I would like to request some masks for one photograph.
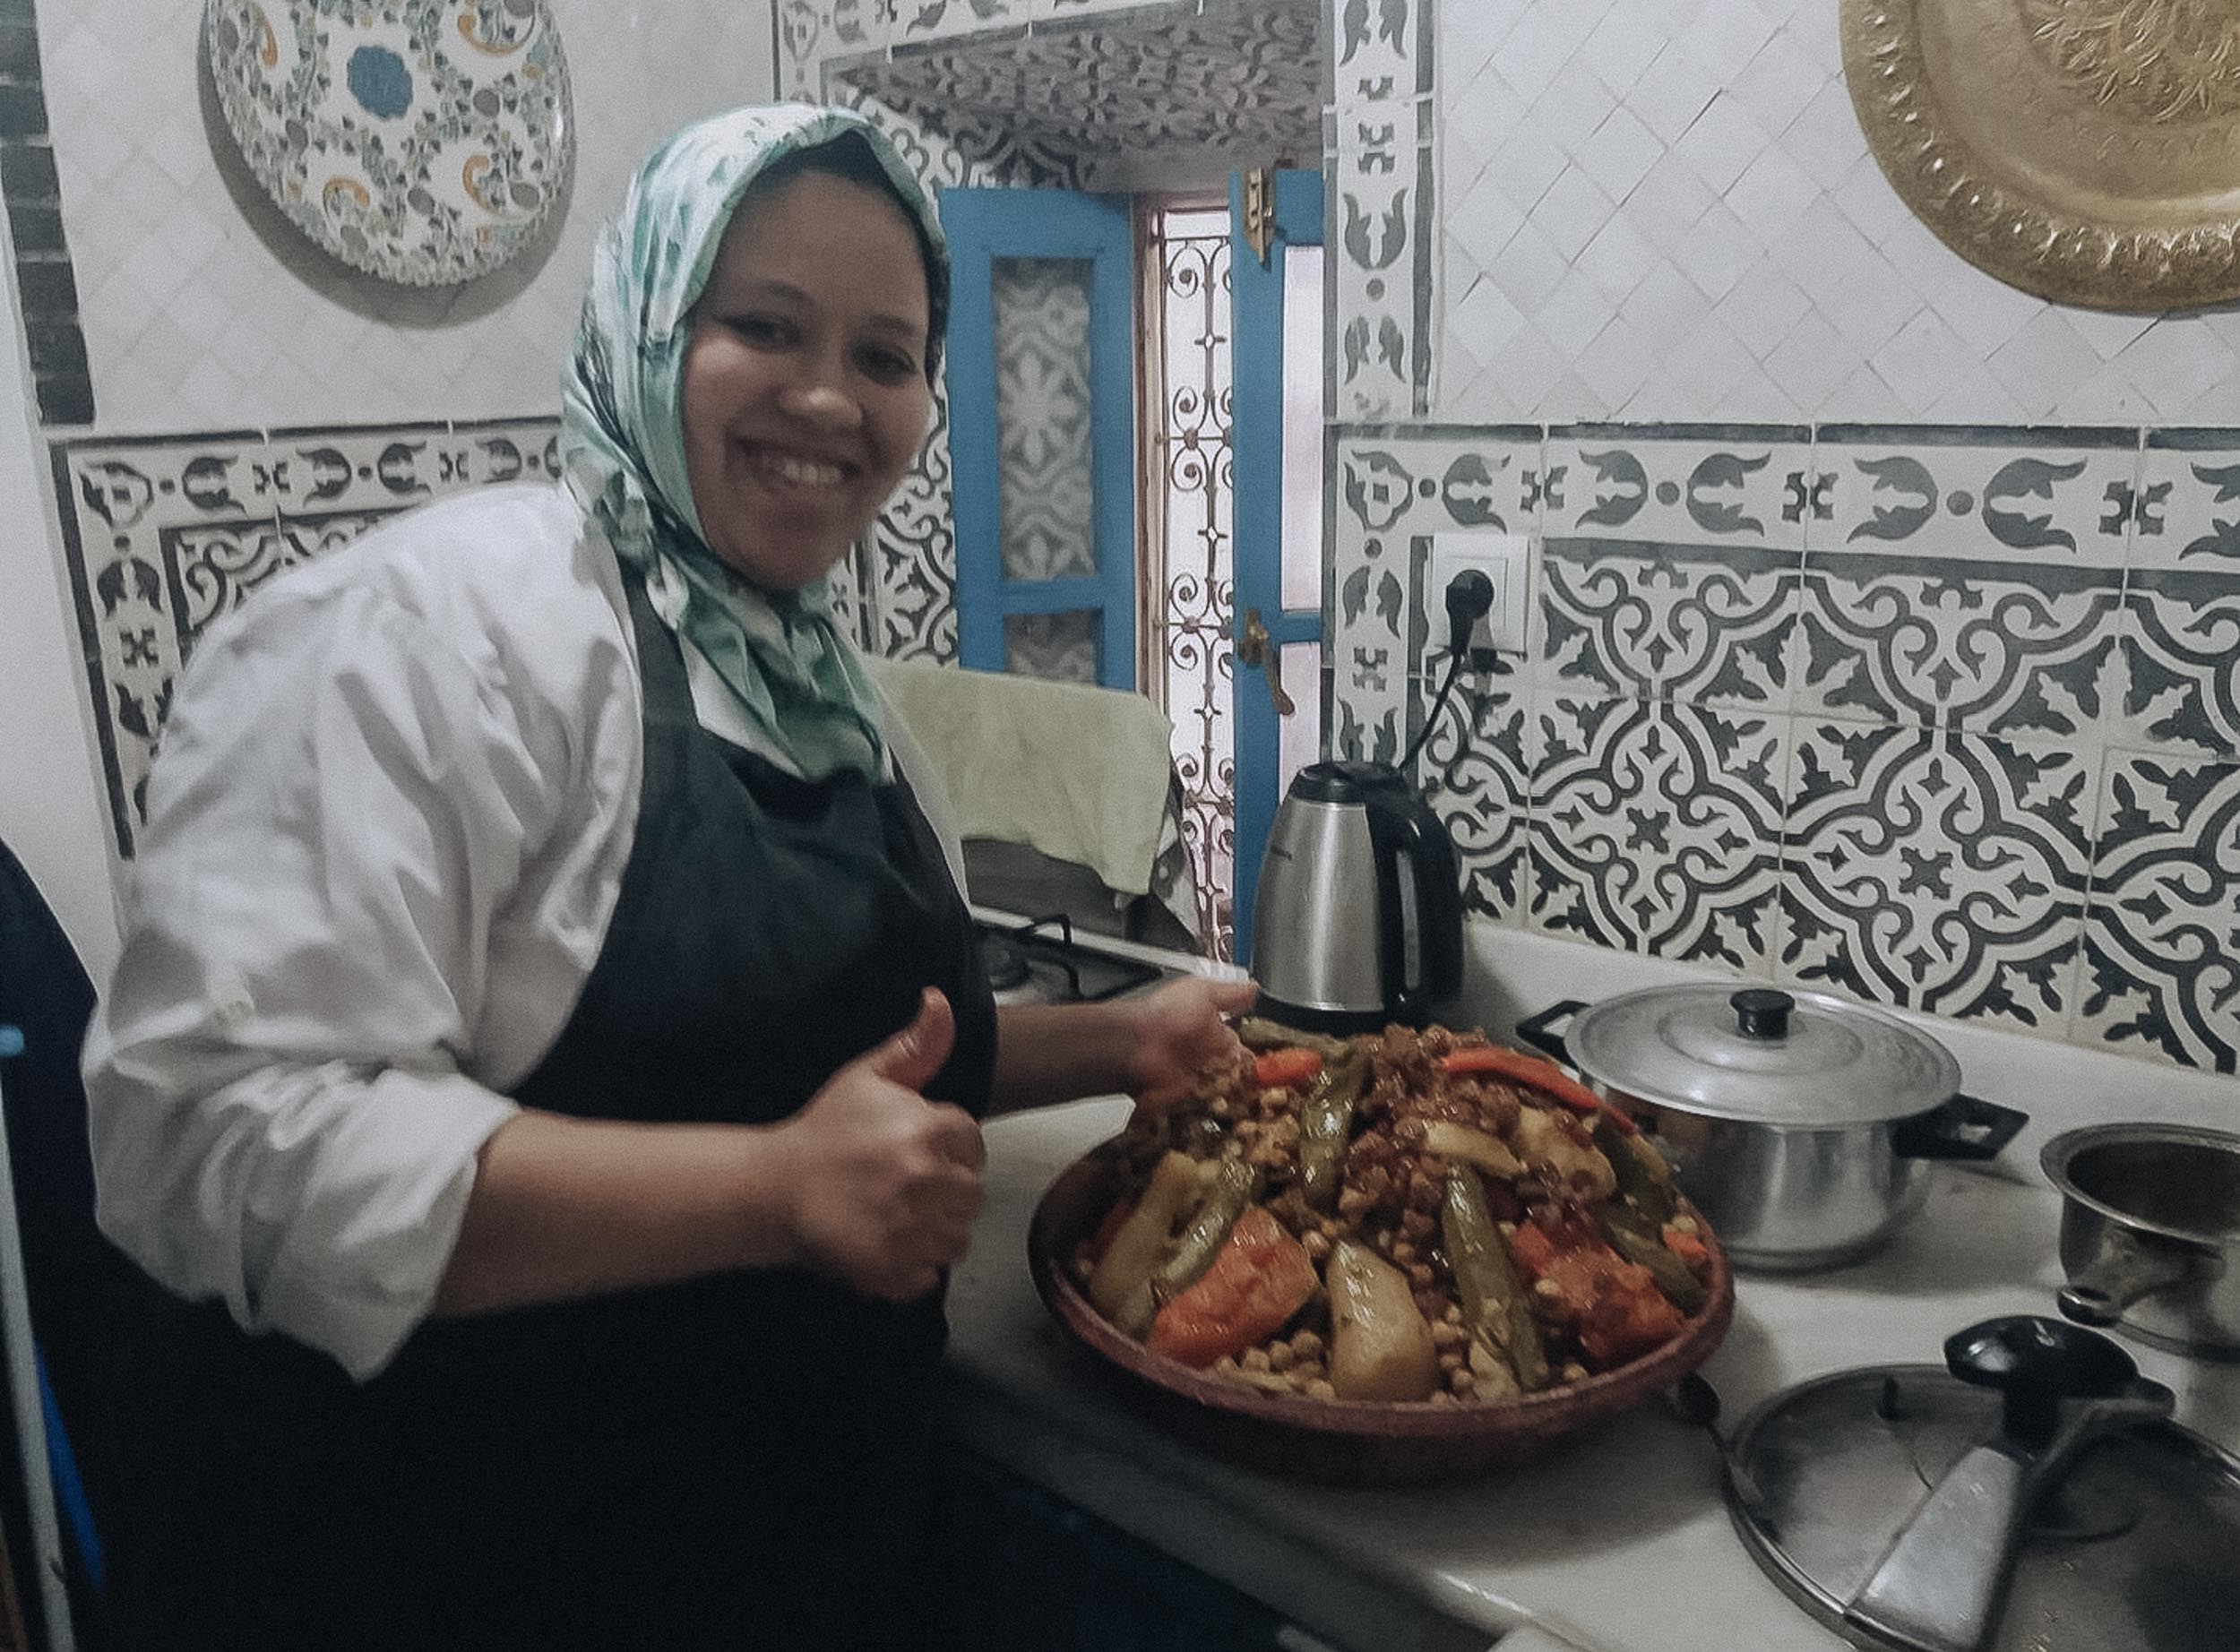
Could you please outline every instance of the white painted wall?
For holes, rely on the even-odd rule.
[[[2240,375],[2240,307],[2165,317],[2053,305],[1984,274],[1943,245],[1901,201],[1872,157],[1842,77],[1839,0],[1437,0],[1442,319],[1434,411],[1448,421],[1684,420],[2167,424],[2232,422]]]

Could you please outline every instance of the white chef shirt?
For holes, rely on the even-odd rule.
[[[121,957],[90,1028],[83,1061],[101,1228],[158,1279],[188,1298],[220,1297],[245,1329],[277,1329],[331,1354],[359,1379],[378,1372],[428,1312],[460,1227],[480,1145],[516,1108],[503,1094],[530,1074],[569,1017],[602,944],[634,832],[642,755],[642,690],[614,554],[561,486],[527,484],[483,488],[405,514],[279,580],[202,636],[163,727]],[[743,744],[739,718],[711,670],[687,647],[688,675],[702,723]],[[890,717],[897,758],[939,831],[947,813],[934,773]]]

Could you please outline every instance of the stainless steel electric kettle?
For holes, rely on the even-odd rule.
[[[1461,977],[1461,908],[1456,850],[1443,824],[1392,765],[1361,761],[1325,761],[1306,767],[1295,778],[1272,822],[1260,875],[1253,926],[1252,975],[1262,989],[1258,1012],[1305,1029],[1340,1032],[1428,1023],[1434,1006],[1456,994]]]

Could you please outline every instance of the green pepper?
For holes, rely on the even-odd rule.
[[[1308,1206],[1327,1214],[1336,1203],[1357,1100],[1366,1081],[1369,1065],[1366,1052],[1348,1046],[1345,1054],[1326,1063],[1311,1084],[1302,1105],[1298,1156],[1301,1186]]]
[[[1239,1038],[1249,1050],[1262,1052],[1285,1048],[1302,1048],[1314,1051],[1329,1062],[1342,1058],[1350,1047],[1347,1041],[1289,1028],[1262,1017],[1245,1017],[1236,1027]]]
[[[1642,1222],[1652,1231],[1659,1230],[1677,1211],[1677,1194],[1670,1170],[1655,1146],[1642,1135],[1622,1132],[1606,1114],[1596,1121],[1592,1138],[1612,1166],[1619,1197],[1630,1201],[1639,1212]]]
[[[1661,1242],[1661,1238],[1642,1231],[1627,1220],[1605,1212],[1601,1225],[1607,1240],[1620,1255],[1648,1269],[1660,1292],[1684,1313],[1693,1315],[1708,1301],[1708,1291],[1692,1270]]]
[[[1168,1253],[1154,1270],[1150,1278],[1156,1293],[1162,1301],[1187,1288],[1211,1265],[1239,1217],[1254,1203],[1261,1187],[1260,1171],[1239,1157],[1227,1157],[1219,1162],[1211,1187]]]
[[[1521,1389],[1529,1392],[1547,1386],[1550,1372],[1529,1302],[1492,1214],[1477,1172],[1467,1165],[1450,1164],[1441,1214],[1443,1243],[1464,1312],[1466,1328],[1507,1364]]]

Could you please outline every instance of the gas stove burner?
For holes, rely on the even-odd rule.
[[[1024,985],[1030,978],[1030,969],[1024,948],[1006,935],[983,932],[978,943],[980,959],[991,989],[999,992],[1011,991]]]

